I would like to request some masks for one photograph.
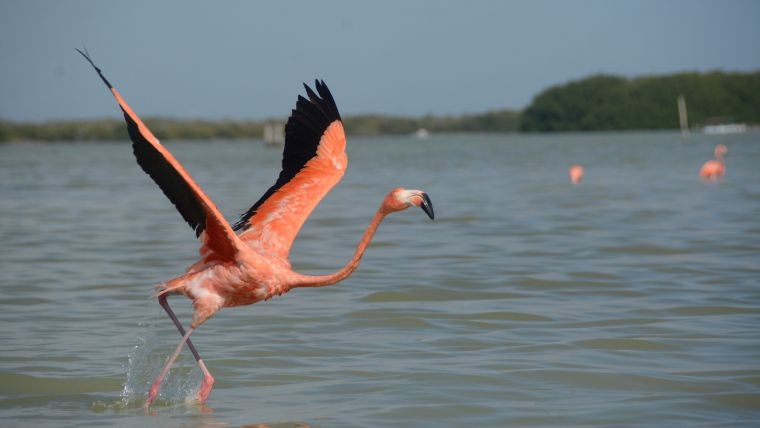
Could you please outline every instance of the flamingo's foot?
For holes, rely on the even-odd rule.
[[[143,407],[145,411],[149,410],[150,406],[157,396],[160,390],[161,383],[161,379],[156,379],[151,386],[149,390],[148,395],[144,404]]]
[[[201,404],[205,402],[213,387],[214,382],[214,378],[209,374],[205,375],[198,394],[198,400]]]

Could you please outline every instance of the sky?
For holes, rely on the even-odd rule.
[[[265,119],[288,116],[303,88],[300,83],[325,79],[343,116],[370,113],[408,116],[465,114],[505,108],[523,109],[544,89],[600,73],[631,77],[690,71],[760,71],[760,0],[483,0],[461,1],[394,0],[258,1],[141,0],[119,1],[83,0],[0,0],[0,119],[19,121],[87,119],[119,116],[115,103],[92,69],[74,49],[85,47],[103,72],[141,117],[161,116],[185,119]]]

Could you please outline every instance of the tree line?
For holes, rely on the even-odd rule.
[[[663,76],[648,76],[629,79],[611,75],[597,75],[581,80],[549,88],[534,98],[533,102],[521,113],[520,130],[525,132],[538,131],[650,130],[678,128],[677,98],[683,95],[686,101],[689,123],[694,126],[733,122],[760,124],[760,72],[748,73],[711,72],[707,73],[682,73]]]
[[[412,134],[421,129],[436,133],[477,132],[516,132],[520,113],[511,109],[478,114],[443,117],[427,116],[420,118],[412,118],[382,115],[357,115],[344,118],[344,128],[349,135],[405,135]],[[122,140],[127,136],[123,120],[112,119],[84,121],[52,121],[41,123],[17,123],[0,121],[0,141],[99,141]],[[185,139],[253,139],[262,138],[265,126],[275,121],[232,121],[182,120],[163,118],[145,118],[145,123],[160,140]],[[284,118],[278,121],[285,123]]]
[[[706,73],[688,73],[630,78],[612,75],[597,75],[551,87],[538,94],[524,110],[503,109],[477,114],[446,116],[403,117],[386,115],[357,115],[344,118],[344,125],[348,135],[409,135],[422,128],[433,133],[466,133],[470,132],[493,133],[571,131],[673,129],[678,127],[677,97],[684,95],[687,104],[689,123],[695,126],[719,123],[736,122],[760,125],[760,72],[746,73],[716,72]],[[118,119],[63,121],[52,121],[37,123],[4,121],[0,118],[0,141],[97,141],[122,140],[126,138],[124,121]],[[262,138],[264,128],[269,121],[239,121],[181,120],[166,118],[146,118],[145,122],[159,139],[241,139]]]

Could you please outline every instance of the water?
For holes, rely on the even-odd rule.
[[[258,305],[223,310],[196,332],[193,339],[218,382],[204,408],[186,399],[196,392],[201,378],[188,351],[171,374],[152,416],[140,410],[148,384],[180,337],[151,296],[152,285],[181,273],[196,258],[195,236],[152,182],[136,166],[128,143],[0,145],[0,321],[0,426],[323,426],[752,426],[760,416],[760,133],[721,137],[694,136],[685,144],[676,133],[612,133],[527,136],[434,136],[427,140],[377,138],[349,140],[349,169],[341,184],[323,201],[306,224],[291,254],[296,270],[322,275],[343,266],[383,195],[396,185],[427,190],[433,200],[437,219],[431,222],[419,209],[388,217],[356,273],[340,285],[319,289],[301,289]],[[231,221],[271,185],[278,171],[280,153],[253,141],[168,144]],[[696,172],[719,141],[728,144],[727,176],[718,183],[701,183]],[[586,178],[580,186],[569,185],[566,169],[575,161],[586,165]],[[185,298],[172,299],[181,319],[190,319],[190,305]]]

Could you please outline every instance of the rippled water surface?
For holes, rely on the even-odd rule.
[[[191,402],[201,380],[188,351],[171,373],[152,416],[140,410],[148,384],[180,337],[151,296],[153,284],[180,274],[197,256],[195,236],[158,189],[135,164],[129,143],[0,145],[0,426],[309,426],[750,426],[760,421],[760,133],[719,137],[694,136],[686,143],[674,132],[532,136],[435,136],[428,139],[351,139],[349,169],[341,184],[322,202],[303,229],[291,254],[295,269],[305,273],[327,274],[344,264],[384,194],[394,186],[426,189],[433,201],[437,219],[431,222],[419,209],[389,216],[355,274],[340,285],[319,289],[301,289],[258,305],[223,310],[192,336],[218,383],[204,408]],[[172,150],[232,221],[272,184],[279,170],[280,153],[254,141],[168,143]],[[718,142],[728,144],[727,176],[718,183],[701,183],[696,172]],[[586,178],[580,186],[569,185],[566,169],[576,161],[586,165]],[[182,320],[190,319],[189,300],[172,298]]]

